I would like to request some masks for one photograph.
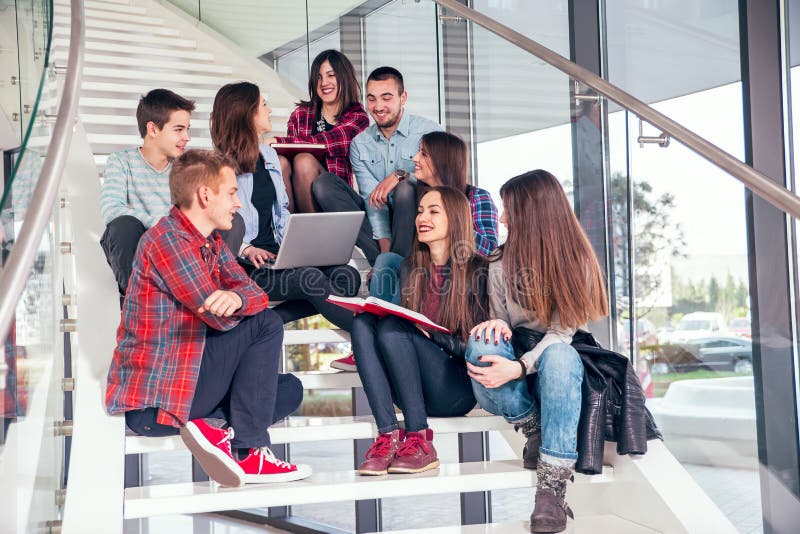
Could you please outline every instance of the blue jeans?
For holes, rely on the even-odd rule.
[[[511,423],[524,422],[537,409],[541,411],[542,441],[541,453],[557,458],[572,460],[577,460],[577,433],[581,408],[581,388],[584,371],[580,357],[575,349],[565,343],[557,343],[546,348],[537,362],[538,371],[533,382],[534,399],[528,387],[528,380],[511,381],[497,388],[487,388],[476,381],[472,380],[473,391],[480,406],[493,414],[502,415]],[[514,351],[511,342],[503,341],[498,345],[471,337],[467,345],[466,360],[477,367],[490,365],[477,359],[484,355],[497,355],[514,360]]]
[[[376,297],[400,305],[399,273],[401,264],[404,258],[398,254],[391,252],[387,252],[379,254],[374,263],[372,276],[370,280],[369,289],[370,296]]]

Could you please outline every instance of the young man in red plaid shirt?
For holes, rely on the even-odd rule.
[[[113,414],[124,412],[128,427],[138,434],[149,436],[179,434],[208,475],[223,486],[238,486],[244,483],[298,480],[310,475],[310,468],[279,461],[270,450],[269,425],[295,411],[302,399],[302,386],[295,376],[278,374],[283,332],[282,320],[267,307],[268,298],[245,273],[214,230],[230,230],[235,211],[240,207],[233,160],[212,151],[190,150],[175,160],[168,180],[174,205],[167,216],[145,233],[137,249],[117,335],[118,344],[109,371],[106,396],[107,410]],[[229,426],[214,422],[221,417]]]

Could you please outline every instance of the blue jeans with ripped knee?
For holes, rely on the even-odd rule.
[[[581,408],[581,387],[584,371],[580,357],[572,346],[562,343],[547,346],[537,362],[537,375],[531,392],[528,380],[512,380],[497,388],[488,388],[473,379],[472,384],[475,397],[482,408],[494,414],[502,415],[511,423],[524,422],[536,409],[540,411],[542,431],[542,454],[566,460],[577,460],[577,432]],[[467,346],[466,361],[477,366],[489,366],[488,362],[479,361],[480,356],[497,355],[510,359],[515,359],[513,347],[509,340],[496,344],[471,337]]]

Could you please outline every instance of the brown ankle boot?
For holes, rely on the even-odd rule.
[[[541,436],[541,425],[539,412],[537,411],[532,414],[530,418],[520,423],[514,425],[515,432],[521,430],[527,441],[523,449],[523,466],[525,469],[536,470],[539,458],[539,451],[542,443]]]
[[[572,469],[556,466],[543,462],[540,457],[537,468],[537,489],[535,499],[535,506],[530,518],[530,531],[536,533],[556,533],[565,530],[567,525],[567,516],[574,519],[574,514],[565,501],[566,486],[567,482],[574,479]]]

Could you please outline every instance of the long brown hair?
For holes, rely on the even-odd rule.
[[[543,170],[534,170],[511,179],[502,186],[500,192],[508,224],[508,237],[502,248],[503,267],[513,300],[543,324],[549,324],[554,311],[558,312],[560,325],[567,328],[576,328],[590,320],[596,320],[608,314],[608,304],[603,275],[593,250],[572,209],[561,185],[553,175]]]
[[[420,144],[427,151],[436,174],[442,185],[452,187],[462,192],[466,191],[468,168],[468,150],[464,141],[456,135],[448,132],[440,131],[433,131],[422,136]]]
[[[446,327],[454,334],[466,339],[471,327],[488,318],[488,305],[484,296],[479,294],[481,281],[480,277],[485,276],[486,266],[485,260],[477,254],[474,240],[472,219],[469,202],[463,192],[447,186],[439,186],[428,189],[423,196],[433,193],[439,193],[442,201],[442,208],[448,219],[448,237],[450,246],[449,263],[449,276],[442,288],[438,316],[431,319]],[[433,263],[428,245],[420,242],[415,234],[412,251],[409,260],[409,276],[405,279],[401,294],[402,305],[415,311],[420,311],[427,294],[428,284],[433,268]]]
[[[240,82],[225,85],[216,94],[210,117],[210,131],[213,144],[217,150],[231,157],[238,165],[237,174],[254,171],[258,160],[259,152],[259,134],[253,121],[260,105],[261,94],[258,86],[249,82]]]
[[[344,112],[354,104],[359,104],[361,99],[360,86],[356,77],[355,70],[348,57],[336,49],[330,49],[321,52],[316,56],[311,66],[308,84],[309,100],[302,100],[297,104],[310,106],[316,114],[320,111],[322,102],[317,92],[317,83],[320,78],[319,70],[325,61],[329,62],[334,72],[337,82],[339,107],[336,118],[338,120]]]

